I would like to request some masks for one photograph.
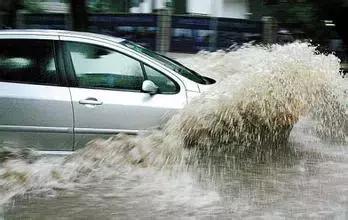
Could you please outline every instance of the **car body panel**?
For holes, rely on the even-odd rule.
[[[74,129],[75,139],[74,150],[83,147],[88,141],[97,137],[108,137],[115,134],[120,133],[136,134],[140,131],[151,129],[158,127],[171,115],[179,109],[183,108],[187,101],[185,84],[176,75],[169,71],[161,65],[149,59],[137,54],[125,47],[112,44],[103,40],[98,40],[83,38],[72,36],[59,36],[63,42],[72,42],[85,43],[108,48],[117,51],[143,63],[153,67],[159,70],[165,75],[171,78],[176,82],[179,89],[178,93],[174,94],[156,94],[152,95],[138,91],[129,91],[89,88],[82,88],[74,87],[70,88],[75,118],[74,119]],[[81,104],[81,101],[91,99],[96,100],[102,104],[99,105]],[[74,71],[68,69],[65,71]]]
[[[69,89],[65,87],[36,85],[28,84],[0,82],[0,144],[22,147],[28,147],[35,148],[39,150],[71,150],[73,142],[73,116]]]
[[[96,89],[70,88],[71,92],[75,118],[75,126],[74,130],[75,136],[75,149],[83,146],[86,142],[95,136],[94,134],[107,136],[119,133],[128,133],[135,134],[140,131],[158,127],[165,121],[167,117],[183,107],[186,103],[186,95],[184,90],[176,94],[171,95],[161,94],[152,95],[145,93],[138,92],[118,91]],[[80,100],[83,100],[89,97],[92,97],[103,103],[99,105],[80,104]]]

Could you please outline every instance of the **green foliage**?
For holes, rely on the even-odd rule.
[[[131,8],[132,2],[129,0],[95,0],[97,1],[89,2],[88,7],[89,11],[93,13],[111,13],[124,12],[128,12],[129,8],[130,6]]]
[[[111,10],[110,5],[110,1],[102,0],[97,0],[97,1],[89,3],[88,6],[89,11],[93,13],[97,13],[108,12]]]
[[[27,10],[28,12],[35,13],[42,13],[43,11],[43,10],[40,6],[40,2],[43,2],[40,0],[24,0],[24,10]]]
[[[316,13],[314,5],[310,1],[297,2],[299,3],[286,2],[269,5],[264,4],[262,1],[256,0],[250,0],[250,5],[252,13],[252,19],[260,20],[262,16],[271,16],[275,18],[278,22],[283,23],[305,23],[312,22],[315,18],[315,13]]]
[[[280,27],[286,28],[293,32],[304,32],[300,36],[296,36],[296,38],[301,39],[311,39],[316,44],[325,44],[327,40],[330,33],[328,29],[324,26],[323,19],[324,21],[323,15],[321,11],[326,9],[320,9],[318,6],[318,1],[310,0],[305,0],[298,2],[279,2],[275,4],[268,5],[258,0],[250,0],[251,4],[251,9],[253,14],[251,18],[253,19],[260,20],[264,16],[270,16],[274,18]]]

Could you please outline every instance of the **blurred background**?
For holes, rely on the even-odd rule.
[[[59,29],[96,32],[124,38],[138,43],[148,48],[164,53],[195,53],[201,50],[214,51],[218,49],[226,50],[237,47],[247,42],[264,43],[286,43],[298,40],[310,41],[319,47],[322,52],[333,52],[341,59],[343,68],[347,69],[348,58],[347,54],[348,36],[347,20],[345,16],[348,8],[348,0],[211,0],[0,0],[0,25],[1,29],[16,28],[28,28]]]

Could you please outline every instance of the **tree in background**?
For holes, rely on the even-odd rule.
[[[0,22],[1,28],[16,28],[16,16],[17,10],[22,9],[23,7],[23,1],[21,0],[0,0],[0,12],[4,13],[1,15]]]
[[[174,14],[186,14],[187,12],[187,7],[186,9],[187,4],[187,0],[173,0],[173,4]]]
[[[348,30],[347,25],[346,12],[348,12],[348,0],[269,0],[249,0],[251,12],[252,12],[251,19],[259,20],[264,16],[271,16],[275,18],[280,28],[285,28],[294,32],[303,33],[299,38],[310,39],[316,44],[320,44],[324,47],[328,46],[330,39],[342,39],[347,48],[348,43],[347,34]],[[335,26],[326,26],[323,20],[332,20]]]
[[[316,10],[315,10],[318,18],[324,20],[332,20],[335,25],[334,27],[337,32],[346,45],[348,45],[348,30],[347,26],[348,22],[347,16],[348,8],[348,0],[329,0],[331,1],[323,0],[311,0],[312,3]]]
[[[23,7],[24,5],[24,9],[30,13],[41,13],[45,11],[41,8],[40,3],[40,1],[36,0],[24,0]]]
[[[129,9],[132,5],[132,1],[130,0],[92,0],[94,1],[89,1],[88,6],[88,8],[89,12],[94,13],[124,13],[129,12]]]
[[[87,7],[86,0],[71,0],[70,3],[70,9],[72,20],[72,29],[76,31],[87,31],[88,27],[88,20]]]

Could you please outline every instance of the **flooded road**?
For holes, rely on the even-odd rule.
[[[347,86],[338,76],[339,63],[335,57],[320,55],[304,43],[269,48],[251,47],[228,53],[201,54],[182,61],[205,74],[213,72],[212,77],[221,81],[216,89],[200,97],[172,119],[161,130],[134,137],[123,135],[107,140],[97,140],[69,157],[46,157],[33,160],[21,157],[4,162],[0,167],[0,219],[290,219],[348,219],[348,161],[346,97],[340,94]],[[209,58],[209,65],[202,65]]]
[[[40,194],[20,196],[13,199],[3,207],[1,215],[4,219],[232,219],[285,219],[289,218],[308,219],[348,219],[348,146],[324,143],[309,134],[299,125],[293,132],[291,139],[294,151],[286,152],[281,155],[274,155],[276,159],[271,162],[257,163],[250,161],[243,161],[233,162],[227,158],[209,158],[201,165],[200,169],[169,173],[165,171],[159,172],[146,168],[135,171],[130,171],[128,176],[121,176],[64,190],[44,191]]]

